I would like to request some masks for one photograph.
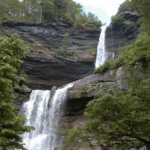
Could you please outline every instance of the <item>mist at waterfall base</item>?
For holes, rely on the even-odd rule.
[[[33,90],[30,96],[30,98],[28,102],[24,103],[24,104],[21,109],[21,113],[26,115],[27,119],[25,126],[26,125],[35,127],[35,131],[31,131],[30,133],[26,133],[22,135],[23,141],[24,144],[25,142],[25,147],[29,150],[55,150],[56,147],[58,149],[56,150],[61,150],[62,141],[64,137],[61,135],[57,134],[58,124],[59,122],[64,110],[64,107],[67,96],[67,90],[73,86],[73,83],[70,83],[63,88],[56,90],[53,96],[52,97],[52,92],[48,90],[45,91],[41,90]]]
[[[105,51],[105,37],[107,25],[106,26],[102,26],[101,29],[101,31],[99,41],[97,48],[97,54],[95,64],[95,68],[98,68],[104,64],[106,60],[113,61],[114,59],[114,53]]]

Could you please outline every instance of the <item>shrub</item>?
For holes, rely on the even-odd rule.
[[[76,53],[76,49],[75,51],[74,49],[70,51],[64,50],[57,50],[56,53],[57,55],[65,57],[68,56],[79,56],[77,52]]]
[[[65,33],[63,37],[62,44],[63,50],[67,50],[69,45],[69,36],[66,32],[66,35]]]
[[[21,71],[19,76],[22,77],[24,77],[26,80],[28,78],[26,73],[24,72],[26,71]]]
[[[131,2],[132,1],[126,0],[125,2],[121,4],[118,10],[118,14],[119,13],[123,11],[130,10],[132,9]]]
[[[20,89],[20,93],[26,93],[25,89],[28,87],[26,85],[22,85],[22,87]]]
[[[64,121],[67,122],[72,122],[78,119],[77,118],[76,116],[68,116],[68,118]]]
[[[88,54],[96,53],[97,49],[95,48],[91,48],[88,52]]]
[[[111,61],[107,61],[103,64],[105,65],[103,65],[98,68],[94,70],[94,74],[98,74],[106,72],[111,66],[112,61],[111,63]]]
[[[117,15],[111,17],[111,24],[115,24],[118,23],[118,24],[122,23],[124,19],[122,15],[121,17],[118,13]]]

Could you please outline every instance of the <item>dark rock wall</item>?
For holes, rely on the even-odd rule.
[[[8,30],[11,33],[9,34],[18,33],[20,37],[20,38],[28,42],[38,44],[43,45],[52,49],[57,49],[61,48],[61,42],[65,33],[68,33],[69,35],[69,49],[75,48],[78,49],[86,49],[95,48],[97,47],[100,31],[101,30],[94,30],[76,29],[66,24],[58,24],[60,25],[54,24],[32,24],[20,23],[8,22],[4,24],[3,25],[4,29]]]
[[[84,59],[80,60],[76,57],[70,59],[49,54],[40,56],[39,54],[34,54],[33,56],[32,51],[28,54],[27,54],[23,64],[21,68],[27,73],[30,82],[29,84],[29,88],[34,89],[51,89],[52,86],[61,86],[79,79],[83,78],[88,75],[92,74],[95,67],[94,63],[95,61],[94,59],[88,60]],[[21,39],[26,41],[32,43],[45,46],[49,48],[49,50],[55,52],[55,50],[61,48],[61,42],[65,33],[69,33],[69,49],[75,48],[84,51],[84,55],[86,55],[88,49],[96,48],[98,43],[99,38],[100,30],[95,31],[95,30],[74,29],[74,28],[66,24],[58,24],[60,25],[52,24],[30,24],[20,23],[8,22],[2,25],[4,29],[9,31],[7,35],[11,35],[14,33],[18,33]]]
[[[140,25],[137,22],[139,17],[137,13],[128,11],[123,11],[125,12],[121,12],[120,15],[123,16],[124,19],[123,22],[119,23],[116,23],[112,25],[111,24],[107,27],[106,34],[106,50],[109,51],[113,51],[116,55],[116,57],[118,53],[117,48],[120,47],[127,45],[134,41],[138,37],[139,33],[139,29]]]
[[[24,60],[24,63],[21,68],[28,74],[29,82],[30,80],[29,87],[32,89],[48,89],[50,90],[54,85],[57,86],[61,86],[66,84],[77,80],[89,75],[93,72],[95,66],[94,64],[94,60],[89,61],[85,60],[81,61],[76,61],[72,59],[63,58],[63,57],[54,56],[49,57],[43,56],[44,57],[33,56],[29,54],[28,54]]]

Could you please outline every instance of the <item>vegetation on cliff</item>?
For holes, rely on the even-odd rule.
[[[117,69],[121,67],[124,74],[123,81],[123,87],[118,86],[120,78],[118,81],[117,80],[118,84],[112,83],[107,83],[102,85],[98,84],[95,90],[98,92],[93,100],[88,103],[84,114],[88,119],[83,128],[81,127],[68,131],[67,135],[68,134],[64,148],[65,150],[70,149],[71,145],[77,142],[82,143],[89,146],[92,141],[97,141],[97,146],[101,146],[103,150],[104,149],[118,150],[120,148],[128,148],[132,145],[134,147],[138,149],[145,145],[148,150],[150,150],[150,137],[149,139],[150,131],[150,92],[150,53],[150,24],[148,24],[149,20],[149,14],[150,2],[147,0],[132,0],[131,2],[132,6],[133,4],[140,15],[142,24],[141,33],[136,41],[129,45],[123,48],[119,57],[112,62],[107,62],[102,66],[95,71],[95,73],[100,73],[104,72],[109,69]]]
[[[13,102],[14,98],[14,92],[13,85],[17,83],[18,83],[18,78],[16,74],[17,70],[18,69],[19,69],[22,62],[19,58],[21,58],[25,56],[25,52],[26,50],[22,47],[22,43],[17,34],[14,34],[11,38],[1,37],[0,40],[0,147],[4,148],[3,149],[3,150],[10,149],[16,149],[14,148],[20,149],[24,149],[23,146],[22,139],[19,135],[25,132],[30,132],[31,128],[32,130],[33,128],[28,126],[24,126],[26,119],[24,115],[20,115],[16,109],[16,108]]]
[[[72,0],[25,0],[21,1],[17,0],[7,0],[3,1],[4,0],[0,1],[0,19],[2,22],[7,21],[15,21],[24,22],[39,23],[43,23],[62,22],[67,22],[71,24],[75,24],[76,27],[80,26],[85,27],[85,23],[90,22],[92,23],[91,28],[95,29],[99,28],[102,24],[101,21],[99,21],[98,17],[90,12],[87,15],[84,11],[83,13],[82,5],[78,4]]]

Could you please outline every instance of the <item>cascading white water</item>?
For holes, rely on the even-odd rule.
[[[102,26],[101,28],[101,32],[98,45],[97,49],[97,53],[95,65],[95,68],[97,68],[103,65],[106,60],[108,60],[113,61],[114,59],[114,53],[110,52],[106,52],[105,49],[105,34],[107,26]]]
[[[63,112],[63,106],[65,102],[67,95],[67,90],[73,86],[73,83],[71,83],[62,88],[57,90],[51,100],[50,97],[51,92],[50,91],[36,90],[32,91],[29,101],[25,103],[22,107],[21,112],[25,114],[27,118],[26,124],[24,125],[27,125],[35,127],[35,131],[29,132],[31,133],[26,133],[22,135],[23,141],[24,144],[25,142],[25,147],[29,150],[53,150],[57,147],[57,150],[61,149],[61,146],[63,138],[61,135],[57,134],[58,124],[59,121]]]
[[[102,26],[101,28],[101,32],[98,45],[97,49],[97,53],[95,65],[95,68],[97,68],[104,64],[105,60],[106,60],[105,55],[105,33],[107,26]]]

